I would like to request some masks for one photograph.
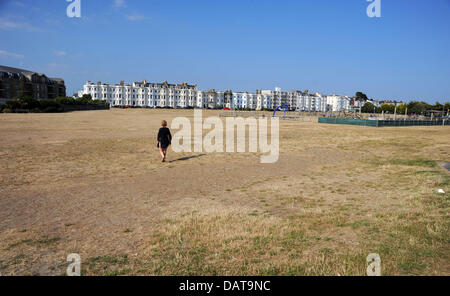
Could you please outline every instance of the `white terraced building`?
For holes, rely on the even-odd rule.
[[[257,91],[256,96],[256,110],[269,109],[271,108],[272,104],[272,96],[268,94],[263,94],[262,91]]]
[[[347,96],[329,95],[331,96],[327,96],[327,105],[329,106],[327,111],[337,112],[342,111],[346,111],[350,109],[350,105],[351,99]]]
[[[87,94],[92,96],[93,100],[107,100],[112,107],[123,106],[157,108],[155,107],[189,108],[195,107],[200,108],[219,108],[226,107],[232,109],[249,109],[253,110],[274,109],[282,105],[288,105],[291,110],[318,112],[325,112],[329,111],[336,112],[349,110],[351,98],[344,96],[332,95],[328,96],[317,93],[309,94],[308,91],[301,91],[295,90],[288,92],[283,91],[278,87],[273,90],[257,90],[256,93],[242,92],[233,92],[228,90],[224,92],[213,89],[209,90],[197,90],[197,85],[190,85],[186,83],[176,84],[170,84],[166,82],[161,83],[135,82],[130,85],[123,82],[114,85],[98,83],[93,83],[89,81],[84,85],[83,89],[77,93],[79,97]]]
[[[230,108],[245,109],[257,110],[258,101],[258,97],[257,94],[254,94],[246,92],[235,92],[231,95],[233,96],[232,103]]]
[[[201,90],[197,91],[197,100],[195,105],[192,105],[188,107],[209,108],[216,108],[224,106],[224,92],[218,91],[218,92],[214,89],[210,89],[212,90],[206,91]]]
[[[126,85],[122,82],[115,85],[103,84],[99,82],[95,84],[89,81],[84,86],[83,90],[78,92],[78,96],[80,97],[86,94],[91,95],[94,100],[107,100],[111,106],[122,106],[145,107],[160,107],[185,108],[193,106],[197,101],[197,86],[185,83],[177,84],[169,84],[166,82],[160,83],[136,82],[131,85]]]

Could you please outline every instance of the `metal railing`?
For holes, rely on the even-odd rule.
[[[399,119],[395,120],[391,119],[387,120],[359,119],[343,118],[321,117],[318,120],[319,123],[332,124],[356,125],[361,126],[384,127],[394,127],[417,126],[450,126],[450,120],[446,119],[424,120],[413,120]]]

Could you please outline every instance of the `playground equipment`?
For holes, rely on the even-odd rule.
[[[283,120],[285,119],[287,111],[288,111],[290,106],[288,105],[281,105],[279,106],[275,109],[275,110],[273,114],[273,118],[275,118],[277,111],[278,111],[283,108],[284,108],[284,111]]]
[[[318,112],[289,112],[289,105],[280,105],[273,113],[271,118],[276,118],[276,113],[280,110],[284,110],[282,120],[298,121],[305,122],[312,122],[317,120]],[[219,117],[225,117],[225,118],[229,117],[234,118],[238,117],[247,118],[270,118],[270,113],[267,111],[238,111],[234,110],[234,111],[223,112],[219,113]]]
[[[343,118],[331,117],[319,117],[318,122],[321,124],[335,124],[356,125],[360,126],[383,127],[389,127],[412,126],[443,126],[450,125],[450,121],[444,120],[411,120],[391,119],[389,120],[359,119]]]

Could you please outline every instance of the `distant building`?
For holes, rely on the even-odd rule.
[[[100,82],[94,83],[89,81],[84,85],[83,90],[78,92],[78,96],[91,95],[93,100],[103,100],[108,101],[111,106],[152,107],[150,108],[161,107],[184,108],[193,107],[198,104],[198,94],[196,85],[190,85],[186,83],[176,84],[169,84],[168,82],[158,83],[148,83],[147,81],[135,82],[130,85],[123,82],[114,85],[106,84]],[[205,105],[207,105],[207,98],[205,98]],[[202,106],[203,104],[203,96],[202,98]]]
[[[272,107],[272,98],[269,94],[265,93],[264,95],[262,90],[257,90],[256,93],[256,110],[269,109]]]
[[[20,69],[3,66],[0,65],[0,103],[3,104],[8,100],[19,97],[26,96],[32,97],[38,100],[43,99],[54,99],[58,97],[66,97],[66,87],[63,79],[59,78],[50,78],[45,75],[31,71]]]
[[[345,96],[334,95],[330,95],[326,97],[327,105],[327,109],[326,111],[338,112],[343,111],[348,111],[350,108],[350,104],[351,100],[349,97]]]
[[[279,106],[288,104],[288,93],[281,90],[281,88],[277,87],[276,86],[275,90],[262,90],[260,94],[265,95],[271,98],[270,101],[270,106],[268,106],[268,109],[275,109]]]
[[[85,95],[91,95],[94,100],[107,100],[112,107],[126,106],[137,107],[148,107],[152,108],[159,107],[182,108],[214,108],[247,109],[253,110],[274,109],[282,105],[288,105],[290,110],[294,111],[323,112],[332,112],[347,111],[351,109],[353,105],[360,103],[347,96],[333,95],[324,95],[317,92],[311,94],[308,90],[302,91],[297,90],[287,91],[283,91],[278,86],[273,90],[258,90],[254,93],[243,91],[242,92],[229,90],[223,91],[218,91],[214,89],[208,90],[198,90],[196,85],[190,85],[186,83],[176,84],[170,84],[166,82],[161,83],[135,82],[131,85],[125,84],[122,80],[121,84],[111,85],[99,82],[95,84],[89,81],[84,85],[83,90],[78,92],[78,97]]]

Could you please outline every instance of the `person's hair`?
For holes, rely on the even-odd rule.
[[[161,126],[166,127],[168,126],[166,125],[168,125],[166,120],[164,120],[161,122]]]

